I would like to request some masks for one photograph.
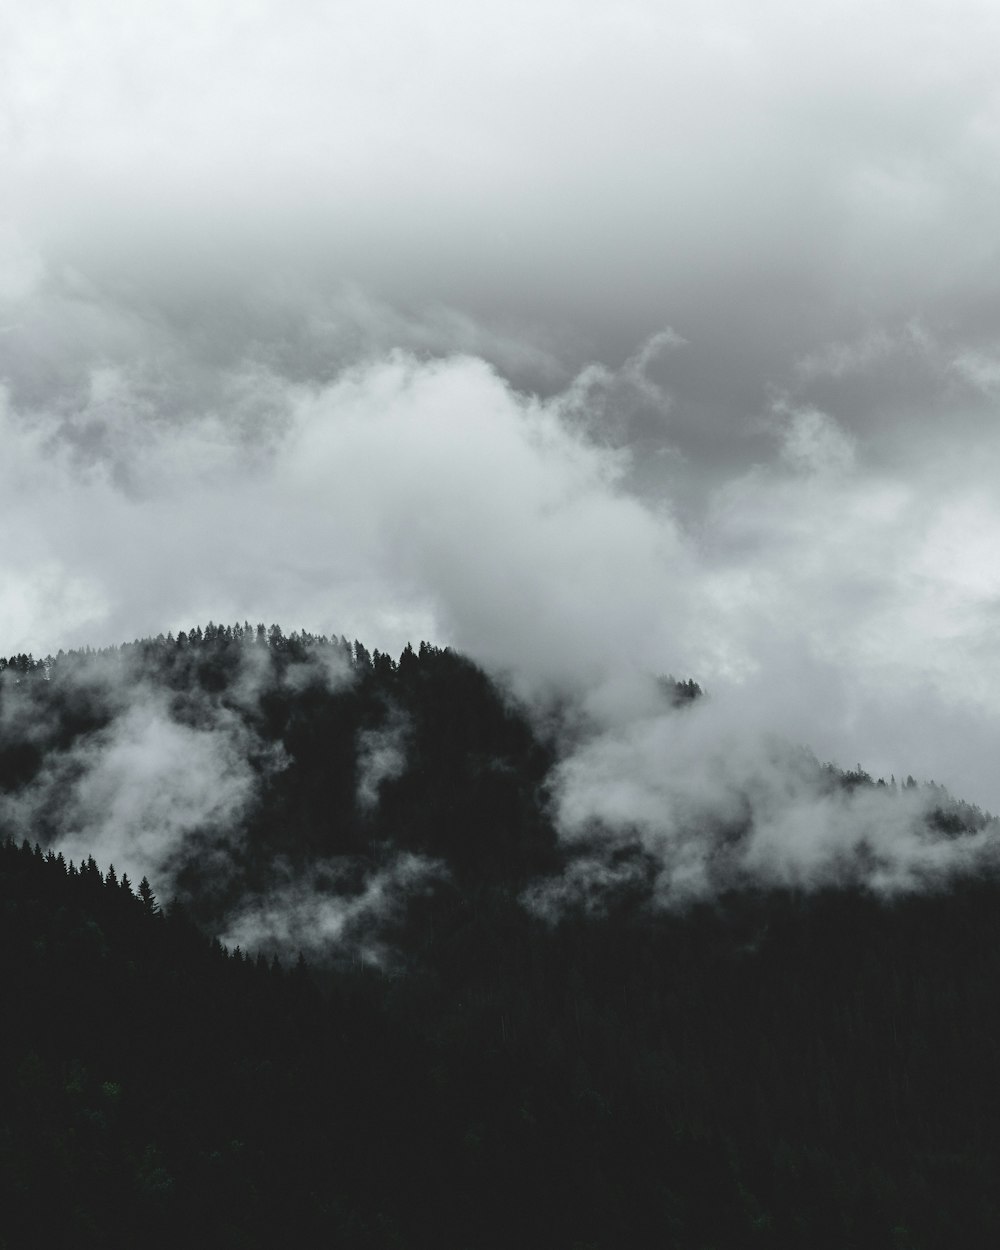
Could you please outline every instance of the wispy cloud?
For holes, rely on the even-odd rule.
[[[358,884],[358,864],[339,862],[319,863],[307,874],[290,875],[286,883],[269,891],[265,896],[244,900],[226,925],[221,939],[232,948],[277,950],[286,955],[297,950],[314,957],[353,960],[384,967],[391,966],[398,955],[385,940],[386,928],[403,915],[407,903],[447,877],[447,869],[441,862],[403,852],[381,866],[361,872]]]
[[[358,753],[357,805],[366,813],[374,812],[378,805],[380,788],[384,783],[400,776],[405,769],[408,726],[398,714],[390,717],[389,722],[380,728],[363,730],[358,734]]]

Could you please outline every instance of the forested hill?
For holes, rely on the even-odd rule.
[[[220,1245],[551,1247],[995,1247],[1000,1229],[995,1183],[1000,1160],[1000,885],[990,852],[995,824],[942,791],[799,762],[817,791],[849,816],[916,811],[926,861],[950,866],[918,888],[876,890],[862,872],[873,853],[808,886],[759,881],[726,867],[744,826],[703,831],[721,848],[716,888],[669,906],[654,848],[638,834],[561,836],[552,801],[552,771],[588,730],[571,708],[523,709],[464,657],[423,644],[394,660],[357,644],[261,629],[205,629],[103,651],[8,661],[0,683],[0,811],[9,839],[0,849],[0,1246]],[[702,695],[695,682],[661,681],[664,716],[695,716]]]
[[[422,643],[394,658],[361,643],[247,624],[185,631],[98,651],[76,651],[37,661],[27,654],[0,661],[0,816],[10,834],[72,853],[124,858],[169,894],[179,893],[202,920],[218,928],[282,879],[301,883],[303,871],[321,872],[321,893],[354,893],[375,868],[400,871],[413,880],[498,884],[517,891],[566,878],[567,863],[603,865],[578,890],[533,890],[533,898],[601,907],[622,890],[640,902],[670,883],[652,840],[627,822],[611,830],[599,815],[570,839],[557,837],[552,785],[559,764],[589,732],[576,707],[564,700],[527,710],[460,653]],[[860,765],[846,772],[801,752],[780,762],[789,783],[811,799],[868,794],[885,804],[886,824],[901,821],[899,797],[919,788],[913,779],[873,778]],[[755,816],[743,797],[722,820],[709,815],[691,832],[707,846],[705,876],[710,892],[761,880],[764,867],[746,867],[734,851],[746,843]],[[944,834],[959,848],[992,823],[983,813],[929,782],[905,813],[925,842]],[[879,848],[863,837],[873,809],[845,813],[860,829],[826,874],[868,881]],[[655,683],[662,712],[683,715],[703,695],[697,681],[660,677]],[[950,860],[929,858],[929,871],[948,872]]]
[[[51,846],[72,833],[81,854],[100,853],[84,836],[138,858],[156,886],[180,894],[203,920],[218,925],[236,903],[321,864],[337,893],[351,893],[373,869],[403,862],[415,872],[437,863],[456,879],[503,880],[514,887],[556,866],[556,838],[539,792],[554,760],[553,745],[540,740],[525,715],[466,658],[426,644],[404,650],[398,661],[356,642],[249,627],[210,627],[97,652],[72,652],[39,662],[13,657],[0,680],[0,788],[13,797],[5,813],[23,835]],[[126,829],[108,828],[106,805],[118,806]],[[127,773],[137,774],[140,783],[132,794]]]

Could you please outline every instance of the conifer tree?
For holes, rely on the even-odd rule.
[[[153,891],[147,877],[144,875],[138,887],[138,895],[146,911],[151,914],[157,914],[160,910],[155,898]]]

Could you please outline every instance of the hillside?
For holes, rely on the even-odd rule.
[[[0,683],[0,809],[9,839],[0,852],[4,1110],[0,1244],[102,1246],[145,1244],[412,1246],[929,1247],[995,1245],[1000,1222],[992,1185],[1000,1157],[1000,882],[992,856],[994,821],[938,789],[795,760],[821,801],[851,814],[919,812],[924,876],[888,890],[870,844],[810,881],[776,884],[738,853],[755,813],[699,832],[713,847],[714,888],[671,898],[655,845],[636,831],[601,828],[567,840],[553,797],[553,776],[588,730],[570,708],[525,709],[465,658],[424,644],[395,660],[346,641],[213,627],[106,651],[7,661]],[[664,717],[697,714],[697,685],[662,682]]]

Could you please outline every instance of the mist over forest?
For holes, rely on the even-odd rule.
[[[729,732],[697,680],[649,673],[624,725],[595,714],[586,696],[524,699],[451,649],[407,645],[397,660],[360,642],[247,623],[193,629],[98,651],[69,652],[38,661],[22,654],[0,662],[0,815],[11,837],[38,841],[76,863],[91,856],[180,899],[232,945],[333,954],[372,935],[404,914],[408,899],[500,875],[527,910],[554,923],[567,908],[603,913],[614,897],[629,896],[638,909],[680,909],[729,891],[787,886],[808,891],[847,883],[880,896],[947,889],[956,875],[991,871],[997,865],[998,821],[930,781],[879,777],[821,762],[802,744]]]
[[[395,657],[354,640],[249,624],[195,627],[100,650],[13,655],[0,663],[0,857],[4,1102],[0,1233],[10,1245],[131,1246],[138,1221],[152,1246],[192,1237],[224,1246],[333,1243],[348,1246],[831,1246],[989,1246],[1000,1226],[992,1179],[1000,1151],[997,1062],[1000,857],[998,820],[933,782],[822,763],[801,743],[720,734],[710,695],[694,677],[649,673],[641,716],[616,727],[581,695],[525,698],[456,651],[422,642]]]
[[[748,1246],[927,1249],[1000,1245],[998,829],[1000,760],[1000,264],[1000,9],[993,0],[711,0],[250,0],[8,1],[0,25],[0,1248],[192,1245],[717,1250]]]

